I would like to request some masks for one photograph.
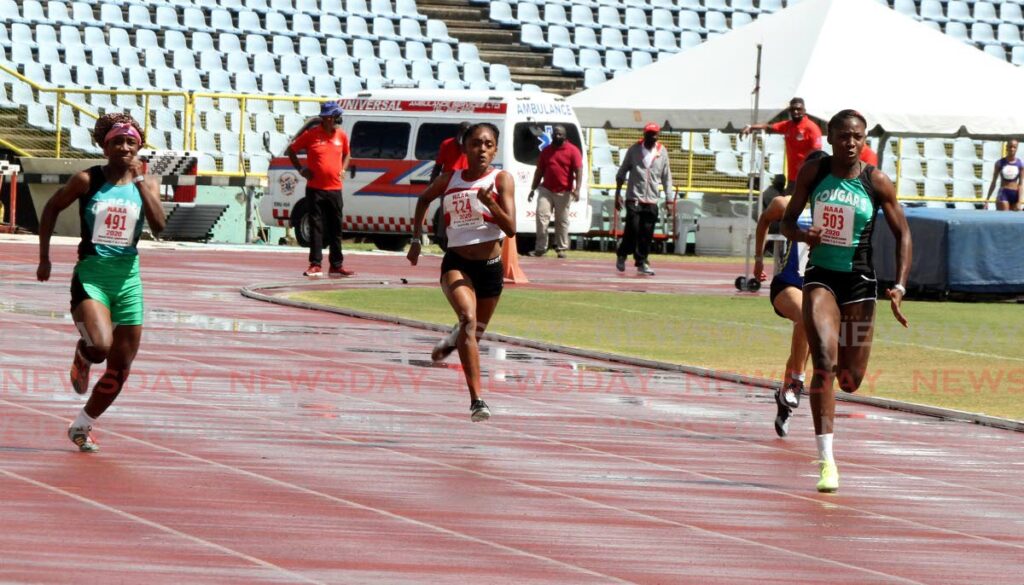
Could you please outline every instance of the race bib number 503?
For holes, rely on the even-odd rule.
[[[824,203],[816,206],[814,211],[813,226],[822,228],[821,240],[823,244],[847,247],[853,246],[854,208],[847,206]]]

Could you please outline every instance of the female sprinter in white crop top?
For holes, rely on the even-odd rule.
[[[437,344],[432,353],[433,361],[441,361],[454,350],[458,350],[471,398],[471,420],[475,422],[486,420],[490,417],[489,407],[480,397],[481,388],[478,343],[497,306],[503,286],[503,268],[501,260],[501,246],[504,238],[515,234],[514,181],[508,172],[490,167],[497,150],[499,131],[493,124],[479,123],[469,127],[464,136],[463,147],[468,163],[468,169],[442,174],[418,197],[413,223],[415,234],[407,257],[412,265],[417,265],[425,216],[429,203],[441,196],[448,247],[441,266],[440,284],[459,321],[450,334]]]

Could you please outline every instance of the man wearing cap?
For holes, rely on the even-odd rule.
[[[343,205],[342,192],[343,175],[350,161],[349,138],[340,126],[343,112],[336,100],[322,103],[319,124],[308,129],[299,135],[285,151],[293,166],[307,180],[305,197],[310,229],[309,246],[309,267],[303,274],[308,277],[322,277],[322,252],[325,232],[329,249],[329,277],[351,276],[355,273],[343,267],[342,238]],[[300,161],[296,153],[306,152],[305,167]]]
[[[565,258],[569,245],[569,208],[571,203],[579,200],[582,174],[582,152],[573,144],[566,140],[566,130],[564,124],[553,125],[550,145],[542,150],[538,159],[528,202],[532,203],[535,193],[540,193],[536,210],[536,238],[535,249],[528,254],[532,256],[543,256],[548,250],[548,224],[553,213],[555,220],[555,239],[554,246],[558,258]]]
[[[660,128],[656,123],[648,123],[644,128],[643,138],[626,151],[616,176],[615,211],[622,209],[621,189],[628,176],[626,196],[626,216],[623,235],[617,251],[616,269],[620,272],[624,272],[626,258],[629,254],[633,255],[638,274],[651,276],[655,274],[648,263],[648,256],[658,218],[659,184],[663,187],[666,199],[675,200],[667,150],[658,140]]]

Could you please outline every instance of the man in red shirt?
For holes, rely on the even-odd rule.
[[[285,151],[293,166],[307,180],[305,198],[310,230],[309,268],[303,274],[308,277],[320,277],[324,274],[321,267],[324,236],[326,232],[330,262],[329,277],[350,276],[355,273],[343,268],[342,239],[343,203],[342,194],[343,176],[350,160],[349,136],[340,128],[343,111],[336,101],[323,102],[320,115],[321,123],[308,129],[299,135]],[[305,167],[300,163],[297,153],[306,152]]]
[[[877,154],[871,148],[866,142],[860,154],[860,160],[865,163],[873,166],[877,167],[879,163]]]
[[[741,136],[745,136],[756,130],[763,130],[784,135],[786,155],[788,184],[786,190],[789,195],[793,192],[798,171],[809,154],[822,148],[822,135],[820,127],[806,115],[805,104],[803,98],[793,97],[789,105],[789,113],[790,119],[773,124],[755,124],[746,126],[740,131]]]
[[[568,233],[569,223],[569,207],[572,201],[579,201],[580,180],[582,176],[582,152],[573,144],[566,141],[566,128],[560,124],[552,127],[552,143],[542,150],[539,156],[528,201],[532,203],[535,192],[539,192],[536,215],[536,245],[530,256],[543,256],[548,248],[548,224],[553,211],[555,219],[555,249],[558,258],[565,258],[569,243]]]
[[[468,165],[465,154],[462,149],[462,137],[471,124],[467,121],[463,121],[459,125],[456,131],[455,135],[442,141],[435,161],[435,165],[432,170],[430,178],[431,183],[442,173],[466,169]]]

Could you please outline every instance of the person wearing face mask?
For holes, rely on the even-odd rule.
[[[342,237],[343,211],[343,176],[351,157],[348,136],[340,126],[342,120],[343,110],[335,100],[322,103],[320,117],[321,123],[308,129],[298,136],[285,152],[294,167],[307,181],[305,195],[309,217],[310,234],[309,266],[303,275],[312,278],[323,277],[322,262],[323,241],[326,234],[329,251],[329,277],[351,277],[355,273],[343,267]],[[298,158],[297,152],[306,152],[305,167]]]
[[[756,130],[761,130],[784,135],[787,169],[787,179],[788,183],[786,191],[789,195],[793,192],[797,175],[804,161],[809,154],[822,148],[822,132],[818,125],[806,115],[805,104],[803,98],[795,97],[790,100],[788,112],[791,119],[771,124],[760,124],[746,125],[739,134],[744,137]]]
[[[648,276],[655,275],[648,262],[649,251],[658,217],[659,184],[663,187],[666,199],[675,199],[667,149],[658,140],[660,128],[656,123],[647,123],[644,128],[643,138],[626,151],[616,176],[615,211],[620,211],[623,205],[621,190],[628,177],[625,205],[626,215],[623,234],[617,252],[616,270],[624,273],[626,257],[632,253],[638,274]]]
[[[548,224],[553,212],[555,219],[555,239],[554,246],[558,258],[565,258],[569,245],[569,208],[571,203],[580,200],[580,178],[582,174],[582,153],[574,144],[566,141],[566,128],[562,125],[555,125],[552,129],[551,144],[542,150],[538,160],[528,201],[533,202],[535,193],[539,193],[536,215],[536,248],[528,255],[535,256],[543,256],[548,250]]]

